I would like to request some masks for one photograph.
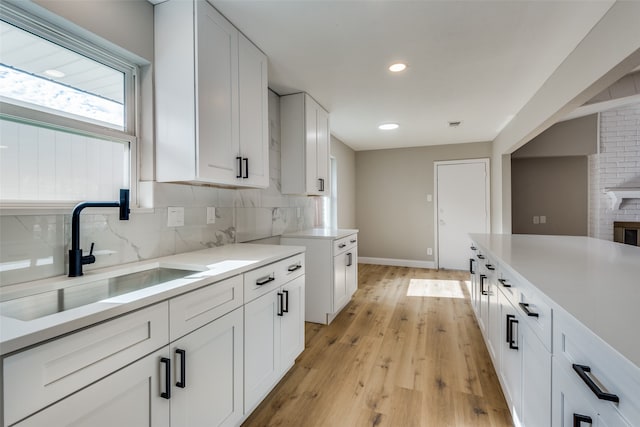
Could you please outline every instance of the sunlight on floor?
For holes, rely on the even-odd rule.
[[[462,284],[469,285],[468,281],[452,280],[422,279],[411,279],[408,287],[407,296],[430,297],[457,298],[461,299],[465,298],[461,285]]]

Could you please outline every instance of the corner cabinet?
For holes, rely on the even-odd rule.
[[[329,178],[330,174],[329,160],[330,150],[330,138],[329,113],[306,93],[298,93],[290,95],[282,96],[280,100],[281,128],[281,186],[283,194],[312,195],[328,196],[330,192]]]
[[[267,187],[269,183],[268,150],[268,104],[267,57],[205,0],[170,0],[154,6],[155,22],[156,180],[160,182],[178,182],[218,184],[239,187]]]

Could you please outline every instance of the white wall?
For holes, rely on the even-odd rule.
[[[338,189],[337,200],[337,226],[340,228],[357,228],[356,223],[356,160],[355,151],[335,137],[331,136],[331,155],[336,159],[337,165],[337,176],[338,180],[337,185]]]

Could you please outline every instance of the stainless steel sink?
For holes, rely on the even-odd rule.
[[[113,277],[42,293],[6,301],[0,303],[0,315],[25,321],[31,320],[103,300],[177,279],[186,277],[197,272],[196,271],[168,268],[155,268],[147,270]]]

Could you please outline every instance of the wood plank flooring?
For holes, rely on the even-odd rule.
[[[306,323],[306,348],[292,369],[246,421],[243,427],[286,426],[306,427],[379,426],[409,427],[416,426],[512,426],[512,421],[497,378],[471,308],[465,282],[469,274],[458,272],[359,264],[359,288],[351,302],[329,326]]]

